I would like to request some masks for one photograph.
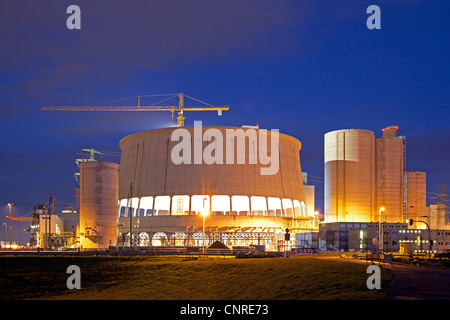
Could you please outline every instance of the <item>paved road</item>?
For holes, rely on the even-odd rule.
[[[393,300],[450,300],[450,269],[444,269],[430,268],[415,266],[409,266],[386,263],[384,268],[389,270],[394,276],[389,292]],[[353,259],[329,258],[324,258],[337,261],[366,264],[366,261]]]
[[[391,298],[395,300],[450,300],[450,269],[440,269],[419,267],[387,264],[385,269],[388,269],[395,275],[390,289]]]

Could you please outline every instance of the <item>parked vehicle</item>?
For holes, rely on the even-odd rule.
[[[434,256],[434,258],[443,259],[449,259],[450,257],[450,249],[448,249],[444,250],[444,251],[440,253],[436,253]]]

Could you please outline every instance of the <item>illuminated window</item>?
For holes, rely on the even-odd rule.
[[[269,216],[273,216],[280,217],[282,216],[281,203],[281,199],[279,198],[269,197],[268,199],[268,203],[269,209],[268,207],[269,212]]]
[[[133,217],[136,216],[136,213],[139,206],[139,198],[132,198],[131,201],[131,208],[129,208],[129,212],[127,216],[131,215],[130,214],[130,211]]]
[[[119,218],[125,217],[127,213],[128,203],[128,199],[123,199],[119,201]]]
[[[140,212],[141,210],[143,214],[141,215],[146,216],[151,216],[153,213],[153,197],[142,197],[140,200]]]
[[[238,213],[238,215],[249,215],[250,210],[250,206],[249,197],[247,196],[232,196],[232,210]]]
[[[285,199],[282,199],[282,203],[284,212],[284,216],[289,217],[293,217],[293,205],[292,200],[283,198]]]
[[[170,196],[157,196],[155,199],[155,215],[161,216],[162,215],[169,215],[170,203]]]
[[[211,213],[214,215],[224,215],[228,213],[229,215],[230,207],[230,197],[226,195],[213,195],[211,199],[211,208],[212,206]]]
[[[304,202],[302,200],[301,203],[301,209],[303,217],[307,217],[307,213],[308,214],[306,206]]]
[[[252,215],[255,216],[263,216],[267,215],[267,205],[265,197],[257,196],[253,196],[249,199],[251,199],[251,203]]]
[[[302,216],[302,211],[300,202],[298,200],[294,200],[293,202],[294,212],[294,217],[298,217],[297,218]]]
[[[189,196],[185,195],[177,195],[172,197],[172,215],[188,215],[189,213]]]
[[[205,195],[195,195],[191,197],[191,210],[192,210],[191,214],[196,215],[201,215],[202,210],[207,210],[209,213],[210,209],[209,207],[210,205],[209,196]]]

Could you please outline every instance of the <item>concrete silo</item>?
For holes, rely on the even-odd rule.
[[[106,249],[110,246],[115,246],[117,238],[118,179],[118,164],[109,162],[100,161],[80,162],[80,223],[79,227],[80,245],[83,249]]]
[[[397,136],[397,127],[394,126],[383,129],[383,137],[375,139],[376,169],[376,209],[385,208],[382,214],[381,221],[390,223],[403,222],[404,218],[403,213],[403,193],[404,177],[404,144],[402,138]]]
[[[424,221],[425,219],[423,216],[427,215],[426,198],[426,173],[418,171],[406,171],[407,189],[407,219],[421,220]],[[415,223],[413,228],[424,229],[426,228],[426,225],[422,223]]]
[[[266,248],[275,249],[279,240],[284,239],[285,228],[290,228],[291,232],[309,229],[313,221],[313,214],[307,216],[299,155],[302,143],[293,137],[279,133],[275,143],[270,142],[275,137],[273,131],[234,127],[193,127],[156,129],[140,132],[125,137],[120,141],[121,157],[119,179],[119,243],[128,246],[132,235],[134,245],[147,246],[198,246],[202,241],[202,211],[210,212],[205,219],[206,236],[205,241],[208,245],[216,239],[230,245],[264,244]],[[277,170],[269,174],[262,174],[262,169],[270,166],[258,156],[250,161],[254,150],[260,151],[261,143],[266,139],[267,153],[278,163]],[[244,155],[240,154],[239,141],[244,141]],[[181,151],[179,147],[181,141],[186,142],[189,146]],[[175,161],[173,155],[183,157],[183,162]],[[213,162],[205,158],[206,153],[214,156]],[[244,134],[244,140],[237,136],[237,132]]]
[[[325,186],[325,222],[340,222],[375,221],[377,212],[376,207],[375,162],[375,141],[373,131],[358,129],[343,129],[326,133],[324,138]]]

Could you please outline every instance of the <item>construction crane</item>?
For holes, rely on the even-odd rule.
[[[180,127],[184,126],[184,119],[185,121],[184,112],[187,111],[217,111],[219,116],[221,116],[223,111],[229,110],[229,107],[224,105],[220,106],[214,106],[181,93],[177,94],[155,95],[138,96],[124,99],[116,100],[115,101],[137,98],[137,106],[128,105],[116,106],[45,106],[41,108],[41,110],[50,111],[170,111],[172,114],[172,119],[175,112],[177,112],[177,126]],[[163,102],[178,96],[179,101],[177,106],[157,106],[153,104],[151,105],[141,105],[140,102],[141,97],[150,97],[153,96],[168,96],[170,97],[156,103]],[[185,97],[196,101],[203,104],[205,106],[195,107],[184,107],[184,101]]]

